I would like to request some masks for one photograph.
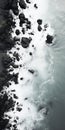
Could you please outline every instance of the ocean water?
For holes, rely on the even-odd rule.
[[[19,73],[18,82],[20,83],[16,85],[13,82],[7,90],[7,92],[11,91],[13,89],[17,90],[15,92],[18,97],[16,101],[16,103],[14,111],[11,111],[5,114],[6,117],[6,114],[12,117],[10,121],[11,124],[13,124],[13,120],[17,117],[19,118],[17,125],[18,130],[65,130],[65,35],[65,26],[64,28],[65,20],[65,10],[64,8],[65,2],[60,0],[52,0],[54,1],[46,0],[37,0],[33,1],[31,0],[31,4],[23,13],[31,20],[32,24],[32,31],[34,32],[34,36],[32,36],[32,40],[31,44],[28,49],[23,49],[20,43],[16,45],[10,50],[12,53],[7,52],[13,59],[13,54],[15,51],[19,54],[20,60],[20,61],[15,60],[15,64],[19,66],[18,69],[15,68],[12,73]],[[54,40],[52,44],[53,45],[47,45],[45,41],[46,39],[47,34],[53,35],[54,36]],[[37,27],[37,19],[40,18],[44,21],[43,22],[42,26],[43,30],[40,32],[38,32]],[[16,27],[15,29],[11,29],[13,30],[12,37],[16,36],[15,35],[15,32],[16,28],[18,28],[19,28],[21,32],[21,28],[19,26],[19,21],[18,17],[13,15],[14,18],[16,22]],[[17,111],[17,102],[19,102],[19,107],[22,107],[22,111],[20,112]],[[38,7],[37,12],[33,7],[33,6],[35,2],[37,3]],[[28,68],[34,70],[34,74],[33,75],[28,72]],[[48,24],[48,28],[45,32],[44,30],[44,24]],[[30,50],[34,56],[30,57],[29,55]],[[24,36],[29,37],[29,32],[27,32]],[[21,33],[19,37],[20,39],[24,35]],[[22,82],[20,79],[22,76],[24,79]],[[19,11],[22,12],[22,11],[19,6]],[[34,48],[32,48],[32,45],[34,45]],[[23,67],[20,67],[21,63]],[[26,97],[29,100],[25,100]],[[11,96],[13,94],[10,92]],[[19,48],[19,50],[16,49]]]
[[[48,89],[47,98],[49,99],[51,95],[51,101],[52,99],[54,106],[53,104],[53,108],[54,109],[50,110],[50,112],[48,116],[49,129],[52,130],[65,130],[65,25],[64,27],[65,20],[65,16],[64,18],[65,12],[65,0],[61,1],[63,0],[55,0],[51,1],[49,0],[48,12],[47,19],[51,24],[52,28],[55,30],[56,38],[55,45],[51,47],[53,58],[54,73],[53,76],[55,80],[54,84],[53,85],[48,85],[48,87],[50,86],[50,89]]]

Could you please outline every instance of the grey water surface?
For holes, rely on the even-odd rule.
[[[49,0],[48,12],[46,17],[49,22],[54,30],[55,30],[56,38],[56,40],[53,46],[50,47],[52,51],[52,53],[51,53],[53,57],[53,64],[54,72],[53,76],[55,80],[56,81],[52,84],[47,84],[47,87],[48,91],[46,97],[49,102],[50,99],[53,103],[53,105],[49,112],[49,113],[46,120],[48,124],[47,123],[47,128],[49,128],[49,130],[65,130],[65,0],[52,0],[54,1]]]

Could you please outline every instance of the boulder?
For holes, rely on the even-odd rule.
[[[39,25],[42,25],[42,19],[38,19],[37,22]]]
[[[24,0],[20,0],[19,3],[19,4],[22,9],[26,9],[26,4]]]
[[[46,38],[47,38],[46,43],[51,44],[53,41],[53,36],[52,36],[48,34]]]
[[[21,44],[23,48],[28,48],[30,43],[32,39],[30,38],[22,37]]]

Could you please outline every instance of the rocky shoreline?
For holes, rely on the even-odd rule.
[[[13,121],[12,122],[12,117],[7,114],[8,112],[12,111],[13,113],[19,112],[21,112],[23,108],[23,105],[18,102],[19,97],[16,94],[16,86],[21,83],[19,81],[19,76],[20,76],[20,81],[22,81],[24,80],[24,76],[21,76],[18,74],[20,73],[19,70],[20,68],[22,71],[22,67],[23,65],[23,71],[25,68],[25,63],[24,61],[23,63],[21,59],[25,59],[25,56],[28,56],[27,51],[25,55],[24,53],[24,58],[22,53],[26,51],[22,49],[27,49],[31,47],[31,44],[33,49],[30,50],[32,51],[28,51],[29,55],[29,56],[27,57],[27,61],[30,55],[30,59],[33,57],[34,53],[34,52],[36,48],[34,44],[32,44],[32,40],[34,37],[34,33],[35,33],[32,28],[32,24],[30,18],[26,17],[25,13],[22,13],[28,8],[30,7],[31,1],[27,0],[26,1],[22,0],[18,1],[19,0],[5,0],[5,3],[4,0],[3,0],[0,5],[2,4],[1,8],[0,6],[1,12],[2,19],[1,17],[2,23],[0,23],[0,51],[4,54],[2,57],[1,61],[3,66],[3,70],[0,75],[0,130],[11,130],[9,129],[16,130],[20,130],[17,126],[19,118],[18,116],[15,116]],[[44,32],[46,31],[48,26],[47,24],[43,26],[42,27],[43,23],[42,19],[37,19],[36,23],[37,25],[36,29],[39,33]],[[45,39],[47,44],[51,44],[53,41],[53,36],[49,34],[47,34]],[[37,75],[35,70],[31,68],[25,71],[30,74],[35,76]],[[39,112],[41,108],[42,109],[44,114],[47,115],[48,111],[48,108],[47,108],[42,107],[38,109]],[[36,11],[38,8],[37,4],[35,3],[34,2],[33,7]],[[19,21],[20,31],[19,28],[16,28],[17,24],[16,21],[17,21],[16,19],[20,20]],[[28,96],[27,98],[25,94],[25,96],[24,101],[28,100]],[[15,90],[14,87],[9,90],[10,86],[13,86],[11,85],[15,86]],[[28,111],[30,110],[29,106],[28,108],[27,107]],[[27,38],[25,35],[27,32]],[[15,105],[16,107],[16,112],[15,111]],[[18,52],[20,51],[20,48],[22,52]],[[21,9],[22,11],[21,13],[20,11]],[[14,32],[13,30],[15,30],[15,32]],[[14,49],[13,51],[11,50]],[[15,35],[13,34],[15,33]],[[21,34],[21,38],[20,36]],[[21,62],[19,61],[21,60]],[[28,80],[27,82],[29,82]]]
[[[10,129],[11,125],[10,123],[9,125],[9,118],[7,119],[8,118],[4,118],[4,113],[10,111],[8,110],[13,109],[15,103],[11,96],[9,98],[7,91],[6,93],[7,86],[8,88],[10,84],[9,81],[14,80],[16,84],[17,82],[17,76],[13,74],[14,75],[10,75],[8,69],[11,63],[14,67],[14,64],[12,60],[7,54],[7,50],[10,50],[15,44],[15,39],[12,39],[11,35],[12,27],[15,27],[15,21],[14,23],[13,18],[10,12],[12,1],[12,0],[11,1],[9,0],[10,1],[4,0],[6,1],[2,0],[4,1],[0,1],[0,6],[1,4],[0,11],[0,20],[1,18],[0,26],[0,54],[2,55],[0,60],[1,60],[3,70],[2,71],[0,74],[0,130],[5,130],[6,128]],[[15,9],[15,8],[16,7],[12,8]]]

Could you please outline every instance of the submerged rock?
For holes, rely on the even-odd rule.
[[[48,26],[48,24],[45,24],[44,26],[45,30]]]
[[[42,111],[40,110],[44,109],[44,105],[40,105],[38,108],[38,111]]]
[[[35,72],[35,71],[31,69],[27,70],[32,74],[36,73]]]

